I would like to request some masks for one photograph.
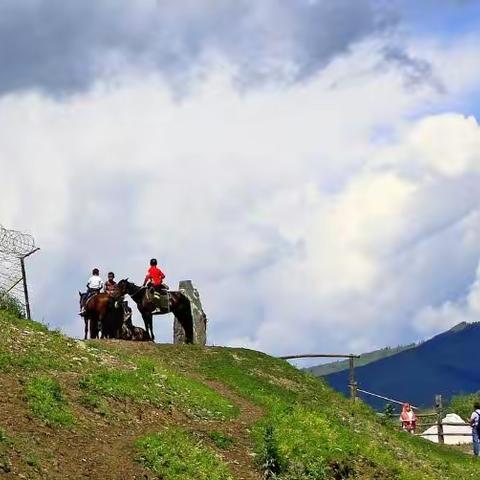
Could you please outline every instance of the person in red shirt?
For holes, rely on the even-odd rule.
[[[144,286],[148,284],[152,285],[156,290],[169,289],[163,281],[165,277],[164,273],[157,267],[157,259],[150,259],[150,267],[147,272],[144,282]]]

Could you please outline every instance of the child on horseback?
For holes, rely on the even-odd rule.
[[[143,285],[144,286],[149,285],[153,286],[156,291],[159,291],[163,289],[168,289],[168,287],[163,281],[165,275],[157,266],[157,260],[154,258],[150,260],[150,267],[147,272]]]
[[[81,308],[80,315],[84,315],[85,311],[85,306],[89,298],[96,294],[100,293],[104,285],[103,281],[100,276],[98,268],[94,268],[92,271],[92,275],[89,279],[87,283],[87,292],[83,296],[81,300]]]
[[[116,292],[116,288],[117,284],[114,280],[115,276],[113,272],[109,272],[107,281],[105,283],[104,288],[104,292],[110,295],[110,296],[114,296]]]

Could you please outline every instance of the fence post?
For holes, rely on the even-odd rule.
[[[444,444],[444,436],[442,420],[443,414],[443,410],[442,395],[439,394],[435,396],[435,406],[437,413],[437,425],[438,443],[440,444]]]
[[[35,248],[28,253],[20,257],[22,277],[23,281],[23,287],[24,291],[25,303],[27,319],[31,320],[31,314],[29,298],[27,282],[26,273],[25,262],[25,258],[29,257],[31,255],[39,250],[39,248]]]
[[[21,268],[23,283],[24,294],[27,319],[31,320],[31,315],[30,308],[28,292],[25,264],[24,257],[20,258]]]
[[[357,393],[357,383],[355,382],[354,365],[354,357],[352,354],[349,358],[349,378],[350,396],[352,401],[354,402],[356,401]]]

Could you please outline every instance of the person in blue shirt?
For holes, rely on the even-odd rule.
[[[474,402],[474,410],[470,418],[470,424],[472,427],[472,435],[473,451],[475,456],[480,456],[480,438],[479,434],[480,412],[480,402]]]

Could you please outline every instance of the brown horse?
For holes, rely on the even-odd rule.
[[[137,305],[138,310],[141,314],[145,324],[145,328],[152,340],[154,340],[153,325],[153,314],[160,314],[173,313],[184,329],[186,334],[186,343],[193,343],[193,322],[190,301],[188,297],[179,291],[166,291],[162,294],[166,296],[166,301],[164,305],[160,305],[158,301],[155,297],[152,288],[146,287],[140,287],[125,279],[118,282],[117,287],[120,295],[128,294]]]
[[[101,338],[119,338],[123,312],[121,308],[115,308],[116,299],[105,293],[99,293],[90,298],[86,303],[84,316],[85,326],[84,338],[87,339],[88,335],[88,327],[90,323],[90,338],[98,338],[99,330],[101,331]],[[79,291],[81,303],[83,294]]]

